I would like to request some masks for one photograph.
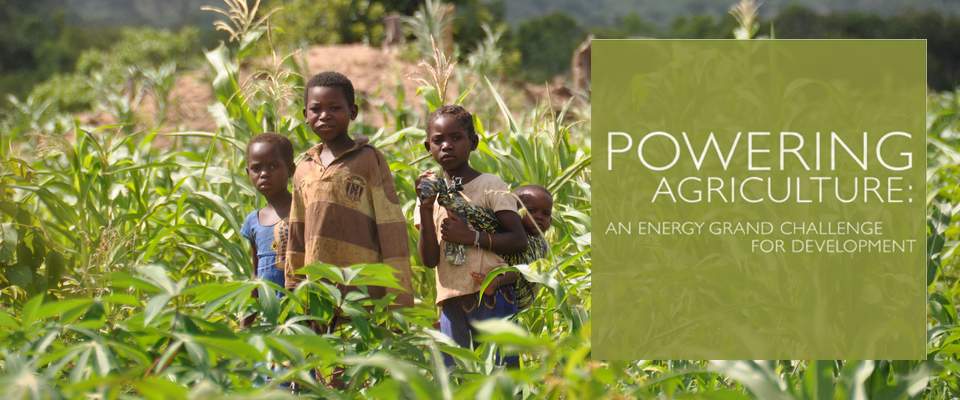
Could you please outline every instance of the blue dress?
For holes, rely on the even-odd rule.
[[[267,226],[261,224],[259,218],[259,210],[255,210],[248,214],[241,229],[241,235],[251,241],[255,246],[257,254],[257,276],[262,279],[269,280],[284,288],[284,274],[282,265],[277,265],[277,254],[274,248],[274,229],[282,225],[280,222]]]

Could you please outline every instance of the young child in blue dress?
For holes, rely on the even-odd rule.
[[[293,148],[292,143],[284,136],[274,133],[264,133],[253,137],[246,148],[247,160],[247,172],[252,184],[266,199],[267,205],[248,214],[241,229],[241,235],[249,240],[253,262],[255,266],[255,276],[274,283],[284,288],[283,256],[285,252],[288,235],[287,223],[292,197],[287,187],[288,180],[294,174]]]

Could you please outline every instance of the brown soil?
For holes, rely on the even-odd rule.
[[[420,69],[413,63],[399,59],[396,55],[386,51],[364,45],[353,45],[315,46],[310,48],[305,56],[308,74],[312,75],[323,71],[332,70],[340,72],[350,78],[358,92],[372,101],[378,98],[395,99],[393,94],[398,84],[402,85],[408,98],[414,98],[417,85],[412,78]]]
[[[380,49],[362,45],[331,45],[327,46],[313,46],[306,51],[301,62],[305,69],[304,73],[308,76],[327,70],[338,71],[350,78],[355,87],[358,102],[362,105],[361,120],[378,128],[385,122],[380,107],[385,104],[396,108],[396,91],[399,84],[403,87],[406,100],[416,99],[416,83],[412,78],[419,70],[414,64],[400,59],[394,54]],[[214,102],[209,72],[205,68],[180,73],[170,94],[165,118],[160,131],[192,130],[211,131],[216,130],[216,124],[206,108]],[[138,119],[148,126],[154,126],[158,106],[152,94],[146,94],[135,109]],[[84,123],[99,124],[115,122],[106,113],[88,112],[79,116]],[[257,60],[241,69],[241,80],[247,79],[254,69],[269,69],[269,60]],[[416,104],[414,108],[419,109],[420,105]]]
[[[194,70],[185,72],[178,76],[169,96],[162,131],[183,130],[212,131],[216,129],[216,124],[207,110],[208,106],[214,102],[214,98],[211,85],[206,72]],[[148,94],[144,98],[136,112],[139,119],[152,126],[156,116],[158,106],[152,95]]]
[[[400,59],[396,53],[360,44],[343,45],[313,46],[306,50],[299,62],[304,71],[295,71],[309,77],[319,72],[330,70],[338,71],[350,78],[356,89],[358,102],[361,106],[360,121],[375,127],[382,127],[389,118],[382,110],[384,105],[395,109],[397,105],[397,88],[402,87],[405,99],[405,106],[421,113],[424,106],[416,94],[416,88],[420,85],[414,79],[425,72],[413,62]],[[210,81],[211,77],[208,69],[204,67],[199,69],[180,72],[170,93],[165,117],[160,128],[161,132],[194,130],[211,132],[216,129],[216,124],[207,109],[215,101]],[[519,84],[530,105],[545,99],[549,91],[553,109],[558,110],[572,94],[560,80],[555,80],[548,85]],[[151,93],[147,93],[133,109],[144,129],[155,126],[158,105]],[[78,115],[82,123],[89,125],[103,125],[117,122],[112,116],[104,112],[92,111]],[[270,58],[262,58],[241,66],[241,81],[245,81],[256,70],[272,70]],[[158,137],[158,145],[164,145],[162,137]],[[450,87],[449,92],[456,93],[456,87]],[[299,92],[292,95],[300,96]]]

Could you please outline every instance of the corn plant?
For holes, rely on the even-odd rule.
[[[318,140],[302,122],[298,92],[305,83],[295,57],[274,56],[271,65],[242,80],[239,66],[249,63],[253,46],[270,37],[269,18],[244,1],[229,1],[222,13],[232,18],[231,41],[204,53],[216,101],[208,108],[218,127],[213,132],[161,132],[158,121],[137,121],[131,103],[136,101],[124,88],[104,84],[96,106],[111,113],[117,124],[91,127],[49,108],[46,99],[15,100],[13,110],[0,121],[0,305],[0,391],[4,398],[283,398],[295,395],[314,398],[722,398],[726,399],[951,398],[959,394],[957,311],[960,232],[960,97],[955,93],[931,94],[928,134],[928,361],[863,360],[771,361],[639,360],[630,363],[591,360],[591,242],[589,104],[576,97],[556,111],[550,99],[516,108],[517,90],[473,70],[470,63],[440,65],[450,86],[439,89],[440,79],[426,79],[419,98],[407,98],[389,82],[378,93],[395,93],[398,107],[379,107],[389,125],[375,128],[359,118],[350,133],[368,135],[389,161],[404,212],[411,222],[415,200],[414,179],[422,170],[438,168],[423,149],[423,113],[445,101],[467,104],[482,140],[469,162],[480,171],[495,173],[513,185],[536,183],[549,187],[556,199],[554,224],[547,234],[550,256],[531,265],[508,267],[539,283],[536,303],[513,319],[478,322],[479,346],[463,349],[433,328],[436,318],[433,271],[422,266],[416,254],[417,229],[408,223],[417,306],[398,310],[368,296],[366,286],[397,286],[386,265],[359,265],[343,268],[320,264],[305,266],[306,281],[292,291],[250,277],[249,248],[238,232],[242,216],[263,203],[244,175],[245,143],[258,132],[275,131],[288,135],[301,152]],[[521,369],[506,369],[495,363],[497,352],[521,354]],[[138,84],[163,88],[169,76],[159,72]],[[334,284],[356,285],[360,291],[342,295]],[[444,367],[442,354],[454,357],[456,368]],[[318,330],[337,321],[337,329]]]

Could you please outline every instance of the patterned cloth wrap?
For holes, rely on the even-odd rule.
[[[462,181],[461,177],[455,177],[449,186],[445,179],[424,177],[419,185],[422,200],[429,199],[436,195],[438,204],[465,220],[475,230],[491,233],[495,233],[500,223],[492,210],[473,205],[466,200],[462,194]],[[464,244],[446,243],[444,250],[447,261],[452,265],[463,265],[466,260],[466,250]]]
[[[283,271],[286,258],[287,245],[289,241],[289,229],[288,218],[283,218],[275,226],[272,247],[276,254],[276,261],[275,268]]]
[[[436,194],[438,204],[462,218],[475,230],[490,233],[495,233],[502,228],[493,210],[474,205],[468,202],[461,193],[463,186],[461,177],[455,177],[449,185],[445,179],[437,177],[426,177],[420,180],[419,188],[422,201],[431,198]],[[541,236],[528,236],[528,246],[524,251],[514,254],[498,254],[511,265],[528,264],[539,258],[543,258],[546,252],[546,243]],[[528,307],[534,301],[536,285],[520,276],[515,283],[515,290],[518,308],[522,310]],[[463,244],[451,243],[445,243],[444,251],[447,261],[452,265],[463,265],[466,260],[466,249]]]
[[[528,244],[524,251],[503,256],[504,260],[511,265],[519,265],[524,264],[528,265],[539,259],[545,258],[548,250],[548,245],[542,235],[533,236],[528,234],[527,237]],[[515,283],[515,291],[516,301],[519,310],[523,310],[529,307],[533,303],[536,294],[537,284],[526,280],[523,276],[520,276]]]

